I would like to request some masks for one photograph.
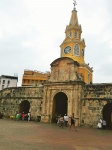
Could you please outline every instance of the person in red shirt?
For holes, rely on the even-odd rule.
[[[24,111],[21,116],[23,121],[24,121],[24,115],[25,117]]]

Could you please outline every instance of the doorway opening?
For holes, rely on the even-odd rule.
[[[112,103],[109,103],[105,105],[103,109],[103,118],[106,122],[107,124],[107,128],[112,128]]]
[[[62,92],[57,93],[54,97],[53,102],[53,111],[52,122],[55,122],[56,121],[56,117],[60,115],[63,116],[66,114],[67,114],[68,106],[68,99],[66,94]]]
[[[24,112],[26,115],[28,113],[30,108],[30,104],[28,100],[25,100],[21,102],[19,106],[19,112],[22,112],[20,113]]]

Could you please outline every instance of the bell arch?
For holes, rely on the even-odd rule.
[[[63,114],[67,114],[68,110],[68,99],[67,95],[63,92],[59,92],[55,94],[53,99],[53,103],[52,116],[52,122],[55,122],[55,117],[60,115],[63,116],[65,115]]]
[[[106,104],[103,108],[103,119],[106,120],[107,124],[108,129],[109,128],[112,128],[112,103],[110,103]]]
[[[23,100],[19,105],[19,112],[23,112],[27,114],[29,112],[30,106],[30,102],[27,100]]]

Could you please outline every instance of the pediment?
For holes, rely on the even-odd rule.
[[[79,63],[78,62],[73,60],[72,58],[66,57],[62,57],[58,58],[55,60],[50,64],[52,66],[50,67],[57,65],[61,64],[59,63],[65,64],[72,63],[78,66],[79,66]]]
[[[63,58],[59,58],[55,60],[51,63],[51,75],[49,81],[52,82],[60,82],[73,81],[77,80],[78,76],[78,71],[79,63],[68,57],[61,57]]]

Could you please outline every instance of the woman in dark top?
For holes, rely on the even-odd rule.
[[[70,118],[71,118],[71,124],[69,130],[70,131],[72,126],[74,126],[76,132],[77,130],[75,124],[75,123],[74,112]]]

